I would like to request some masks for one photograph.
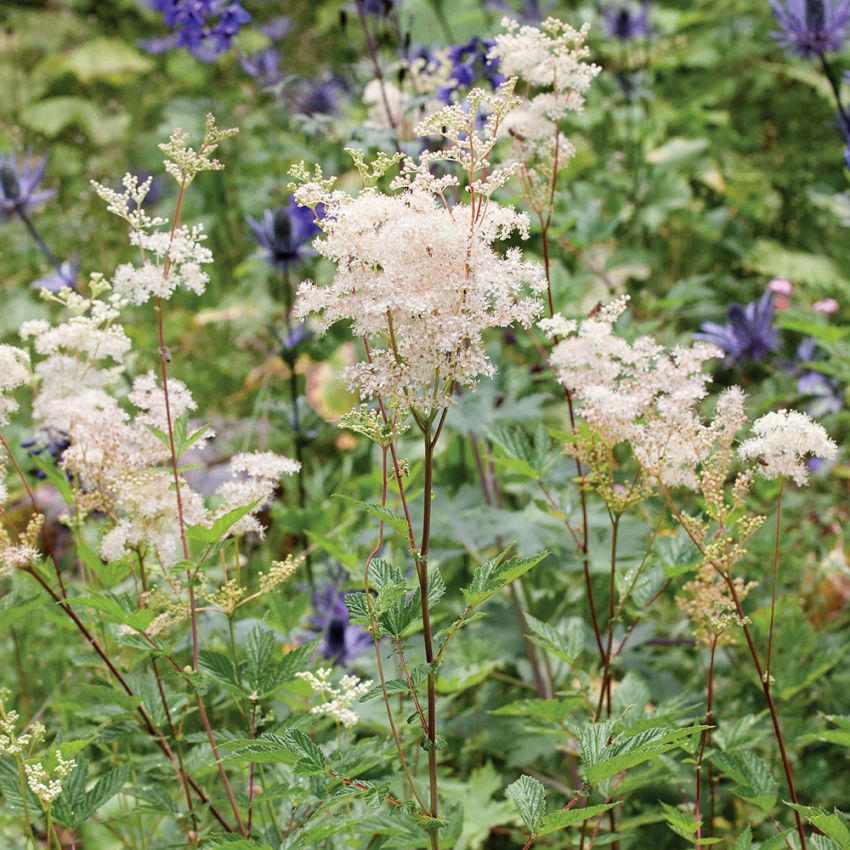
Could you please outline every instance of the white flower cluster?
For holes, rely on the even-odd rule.
[[[526,189],[535,205],[550,203],[552,174],[563,168],[575,154],[573,146],[560,131],[560,122],[571,113],[580,112],[585,104],[585,93],[602,68],[586,61],[589,51],[585,44],[590,28],[586,23],[578,30],[563,22],[553,18],[546,19],[539,28],[528,25],[522,26],[509,18],[504,18],[501,23],[506,32],[496,35],[489,56],[499,60],[502,74],[517,78],[534,92],[503,122],[502,132],[510,135],[514,148],[514,157],[522,163],[527,182]]]
[[[782,410],[766,414],[755,421],[752,428],[754,436],[744,441],[739,449],[740,457],[757,460],[759,473],[766,478],[789,477],[799,485],[806,485],[810,473],[805,462],[809,457],[831,460],[837,456],[837,446],[822,426],[814,422],[808,415],[797,411]]]
[[[422,155],[418,163],[405,159],[401,177],[393,181],[394,195],[366,187],[355,198],[329,188],[329,182],[314,178],[294,191],[296,199],[304,205],[324,204],[323,237],[316,240],[315,250],[338,266],[334,282],[323,288],[308,280],[299,286],[296,313],[300,318],[317,312],[323,330],[339,320],[350,320],[353,334],[371,340],[371,358],[346,370],[345,379],[365,399],[378,395],[395,398],[426,411],[449,404],[456,383],[471,387],[479,377],[496,371],[485,353],[482,335],[486,329],[519,323],[527,327],[540,312],[539,294],[547,287],[541,266],[524,259],[518,247],[499,253],[493,245],[514,235],[528,238],[528,217],[491,199],[490,195],[510,174],[490,164],[487,156],[495,143],[499,119],[514,105],[510,85],[495,95],[473,90],[466,106],[447,107],[421,124],[421,132],[439,132],[451,141],[448,149]],[[438,159],[456,162],[466,171],[470,202],[449,204],[443,191],[459,180],[452,175],[435,178],[429,164]],[[486,101],[491,112],[481,132],[475,127],[477,105]]]
[[[329,716],[349,729],[359,721],[359,716],[351,707],[372,687],[371,680],[363,681],[356,676],[348,674],[341,677],[338,688],[331,684],[331,668],[319,668],[315,674],[308,671],[297,672],[296,676],[307,682],[312,690],[320,694],[327,701],[311,709],[312,714]]]
[[[22,350],[10,345],[2,344],[0,348],[0,427],[7,425],[11,415],[17,411],[18,407],[17,403],[9,394],[17,388],[29,382],[30,378],[30,362],[28,354]],[[5,456],[0,453],[0,505],[4,505],[8,498],[8,493],[5,482]]]
[[[627,442],[644,470],[667,486],[700,488],[715,501],[719,500],[735,434],[747,423],[744,392],[736,386],[719,394],[712,419],[706,422],[699,409],[710,377],[703,369],[706,361],[723,355],[717,348],[703,343],[667,350],[648,335],[629,343],[614,333],[614,323],[625,309],[628,299],[624,295],[580,323],[557,316],[539,323],[555,342],[550,362],[559,380],[580,402],[582,415],[608,447]],[[761,416],[753,426],[754,437],[743,442],[738,452],[742,458],[759,460],[755,473],[769,479],[784,475],[803,485],[809,479],[804,459],[811,456],[832,460],[838,449],[823,429],[805,414],[785,410]],[[742,498],[750,486],[752,471],[746,471],[735,480],[736,498]],[[724,462],[715,470],[720,454]]]
[[[52,802],[62,793],[62,781],[76,768],[76,761],[72,759],[66,760],[62,757],[61,751],[57,749],[55,753],[56,767],[49,773],[41,763],[32,763],[24,765],[27,781],[31,790],[42,803],[45,808],[49,807]]]
[[[92,185],[99,196],[106,201],[108,211],[125,220],[130,226],[130,242],[140,250],[140,264],[124,263],[115,270],[112,283],[116,295],[132,304],[141,305],[152,297],[168,299],[179,285],[196,294],[202,294],[210,277],[201,267],[213,261],[212,253],[202,244],[206,238],[202,225],[180,226],[170,230],[167,220],[159,217],[149,218],[141,206],[150,187],[150,180],[141,183],[130,173],[123,178],[124,194],[92,180]]]
[[[300,463],[287,457],[269,452],[238,453],[230,461],[231,480],[227,481],[218,488],[217,493],[223,500],[216,516],[223,515],[233,510],[250,504],[254,505],[250,513],[241,518],[230,530],[230,535],[239,535],[251,532],[263,538],[265,530],[256,515],[271,502],[281,477],[296,474],[300,468]]]
[[[28,731],[17,734],[15,728],[19,716],[17,712],[13,710],[5,713],[0,713],[0,753],[15,756],[22,756],[31,746],[44,740],[46,731],[43,725],[37,722],[33,723],[29,726]],[[5,694],[0,694],[1,699]]]
[[[583,415],[609,446],[629,441],[641,465],[667,485],[697,487],[696,466],[708,456],[714,441],[713,427],[741,427],[743,411],[742,397],[735,393],[725,396],[719,405],[717,425],[709,427],[703,425],[697,405],[707,395],[706,385],[710,376],[701,370],[706,360],[720,356],[718,348],[702,343],[689,347],[677,347],[669,353],[651,337],[643,336],[631,343],[613,333],[613,325],[626,307],[627,297],[621,297],[579,324],[558,318],[544,322],[547,332],[561,337],[552,350],[551,363],[559,381],[576,396],[581,405]]]

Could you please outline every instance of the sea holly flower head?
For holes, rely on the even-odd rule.
[[[35,163],[26,156],[20,162],[14,152],[9,154],[0,154],[0,220],[6,220],[19,213],[25,215],[56,194],[54,190],[39,190],[44,174],[49,156],[45,155]]]
[[[627,42],[650,37],[649,18],[650,5],[648,0],[638,4],[628,0],[620,0],[605,7],[603,11],[606,32],[608,36],[622,42]]]
[[[350,623],[350,614],[345,602],[346,593],[339,590],[336,584],[331,582],[315,591],[312,598],[314,613],[309,617],[310,634],[321,639],[319,651],[322,656],[343,666],[347,666],[372,644],[372,638],[366,630],[358,625]]]
[[[769,0],[781,29],[771,33],[777,42],[794,54],[807,59],[815,58],[829,52],[839,52],[843,47],[850,24],[850,0]]]
[[[264,260],[279,270],[287,270],[316,253],[310,247],[311,240],[321,231],[315,223],[315,216],[311,210],[298,205],[291,196],[286,207],[279,206],[265,210],[260,221],[248,215],[247,219],[254,237],[262,249],[261,255]]]
[[[701,331],[694,335],[695,339],[701,340],[711,343],[724,351],[729,361],[735,362],[758,361],[762,360],[779,347],[779,337],[773,326],[774,308],[772,293],[767,290],[759,300],[746,305],[734,304],[727,311],[728,322],[724,325],[712,322],[705,322],[701,327]]]

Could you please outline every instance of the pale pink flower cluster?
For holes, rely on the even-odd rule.
[[[614,333],[614,325],[628,303],[624,295],[580,323],[557,316],[539,323],[555,343],[550,361],[559,381],[576,397],[582,415],[608,447],[627,442],[645,471],[666,485],[716,491],[724,481],[713,481],[709,461],[722,454],[727,459],[722,466],[724,476],[735,435],[747,422],[745,393],[737,386],[724,390],[717,399],[712,419],[705,420],[700,409],[711,376],[704,371],[706,361],[723,355],[718,349],[703,343],[667,350],[648,335],[629,342]],[[808,481],[807,457],[831,460],[838,450],[823,428],[801,412],[783,410],[763,416],[753,424],[753,436],[739,447],[740,457],[759,461],[756,472],[766,478],[789,477],[801,485]],[[747,491],[753,472],[747,469],[738,479],[736,498]]]
[[[231,459],[229,467],[232,477],[218,488],[217,494],[222,500],[216,515],[220,516],[240,507],[253,504],[251,512],[242,517],[231,529],[230,534],[235,535],[253,533],[261,537],[265,535],[265,529],[256,515],[271,502],[281,477],[296,474],[300,469],[300,463],[287,457],[268,452],[239,453]]]
[[[301,318],[316,312],[321,331],[340,320],[350,321],[353,335],[369,339],[372,357],[345,371],[346,381],[365,399],[379,395],[398,398],[412,406],[427,410],[448,405],[456,384],[472,387],[480,376],[492,375],[495,370],[485,351],[482,335],[486,329],[518,324],[528,327],[540,312],[539,294],[547,287],[541,266],[525,259],[516,247],[499,252],[494,245],[513,236],[528,238],[528,216],[495,201],[490,195],[510,174],[489,165],[488,154],[495,142],[499,119],[515,104],[509,86],[494,95],[474,90],[466,106],[447,107],[421,124],[421,132],[442,133],[450,142],[450,148],[424,155],[418,163],[407,158],[391,195],[367,187],[354,197],[330,189],[330,182],[313,179],[296,189],[295,198],[308,207],[324,203],[323,234],[314,244],[317,251],[338,267],[331,285],[319,286],[308,280],[299,287],[296,314]],[[445,190],[459,183],[457,176],[435,178],[428,167],[436,158],[457,163],[466,171],[470,202],[449,203]],[[482,132],[474,127],[478,105],[486,103],[490,113]]]
[[[528,25],[521,26],[509,18],[504,18],[501,23],[506,32],[496,35],[489,56],[499,60],[502,73],[519,79],[532,93],[503,121],[502,132],[509,135],[514,145],[515,155],[528,171],[532,184],[537,174],[533,163],[539,163],[542,177],[563,168],[574,155],[574,148],[560,131],[560,122],[571,113],[581,112],[585,103],[585,95],[592,81],[601,71],[600,66],[587,62],[590,53],[585,44],[590,28],[588,23],[577,30],[568,24],[553,18],[546,19],[539,28]]]
[[[755,421],[752,427],[753,436],[743,442],[739,449],[741,458],[758,460],[757,472],[768,480],[786,476],[799,485],[805,485],[810,477],[806,462],[809,457],[831,460],[837,456],[837,446],[821,425],[815,422],[805,413],[789,410],[781,410],[768,413]]]
[[[627,297],[621,297],[579,324],[558,318],[546,321],[543,328],[560,338],[552,350],[551,363],[558,379],[580,402],[583,416],[610,446],[628,441],[643,467],[667,485],[696,488],[697,484],[696,466],[709,455],[714,439],[713,428],[740,426],[743,414],[742,398],[735,392],[725,395],[718,407],[718,423],[710,427],[703,425],[698,405],[707,394],[706,384],[711,377],[702,370],[705,361],[722,355],[715,347],[702,343],[689,347],[678,346],[670,352],[648,335],[630,343],[614,333],[614,323],[626,307]]]

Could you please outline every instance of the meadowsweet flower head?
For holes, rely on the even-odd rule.
[[[37,163],[32,163],[26,156],[20,163],[15,153],[0,155],[0,221],[5,220],[19,212],[25,215],[56,194],[54,190],[39,190],[48,160],[48,155],[44,155]]]
[[[642,468],[669,486],[697,487],[696,468],[710,450],[713,435],[704,427],[697,407],[707,393],[706,385],[709,379],[703,368],[706,361],[720,355],[715,347],[700,343],[689,348],[677,347],[668,352],[651,337],[641,337],[630,343],[614,333],[614,324],[626,306],[627,298],[621,297],[576,325],[561,319],[545,323],[548,331],[564,335],[553,349],[550,361],[559,381],[577,397],[583,418],[588,421],[606,446],[629,441]]]
[[[619,0],[608,5],[603,10],[606,32],[608,36],[622,42],[627,42],[649,37],[650,33],[649,20],[650,5],[648,0],[638,3],[628,0]]]
[[[781,410],[768,413],[755,421],[752,428],[753,436],[742,443],[739,449],[740,456],[745,459],[754,459],[758,461],[757,473],[768,480],[783,477],[790,478],[799,485],[806,485],[810,473],[804,461],[811,456],[825,460],[833,460],[837,455],[837,446],[822,426],[815,422],[807,415],[797,411]]]
[[[346,370],[345,379],[365,399],[379,395],[403,400],[408,406],[426,411],[449,405],[456,383],[471,387],[479,377],[495,371],[485,352],[482,335],[486,329],[519,323],[527,327],[540,311],[539,295],[547,286],[540,265],[524,260],[518,247],[499,253],[494,244],[515,234],[527,239],[530,222],[525,215],[492,199],[492,193],[506,182],[517,169],[498,166],[489,159],[497,139],[499,123],[515,104],[511,84],[504,84],[495,95],[475,88],[465,103],[446,106],[422,122],[416,132],[444,136],[448,147],[423,154],[418,162],[406,157],[389,195],[367,186],[355,197],[333,190],[329,182],[298,169],[303,185],[295,187],[295,199],[308,206],[326,205],[321,237],[313,244],[319,254],[337,264],[336,276],[330,286],[320,287],[309,281],[299,286],[296,314],[300,319],[317,312],[322,331],[340,319],[350,321],[353,335],[370,339],[370,359]],[[439,160],[455,163],[465,175],[469,202],[449,203],[444,192],[461,181],[452,172],[435,176],[429,168]],[[479,107],[488,113],[483,129],[475,126]]]
[[[771,33],[777,42],[791,52],[803,58],[812,59],[829,52],[837,52],[842,49],[850,23],[850,0],[769,0],[781,29]]]
[[[242,517],[230,529],[229,536],[237,536],[248,533],[253,533],[261,537],[265,536],[265,529],[257,515],[272,501],[282,476],[297,474],[301,464],[287,457],[269,452],[238,453],[231,459],[229,467],[232,478],[220,486],[216,492],[222,501],[217,515],[221,516],[238,508],[253,505],[249,513]]]
[[[731,362],[759,361],[779,348],[779,337],[773,326],[774,308],[772,293],[767,290],[760,299],[745,306],[734,304],[727,311],[728,321],[725,325],[709,322],[702,324],[700,332],[694,335],[695,339],[701,340],[711,343],[724,351]]]
[[[278,270],[288,270],[316,253],[310,247],[311,241],[320,231],[312,211],[297,204],[291,197],[286,207],[281,206],[265,210],[260,221],[248,215],[248,222],[255,238],[262,249],[261,255],[263,259]]]
[[[28,763],[24,765],[27,783],[33,794],[38,798],[45,810],[52,804],[61,793],[63,780],[69,776],[76,766],[76,761],[72,759],[67,760],[62,757],[61,751],[57,749],[54,754],[55,765],[49,773],[42,763]]]
[[[339,682],[339,686],[335,687],[331,681],[332,670],[328,668],[319,668],[315,674],[308,671],[298,672],[296,676],[307,682],[313,690],[321,695],[326,701],[310,710],[313,715],[324,715],[330,717],[347,728],[354,726],[359,720],[359,716],[351,707],[373,686],[370,680],[363,681],[352,675],[343,675]]]
[[[587,90],[601,68],[588,62],[589,51],[585,44],[589,31],[589,24],[585,24],[578,30],[554,18],[548,18],[538,27],[520,24],[506,17],[501,23],[506,32],[495,36],[489,56],[500,61],[500,71],[510,77],[516,77],[530,93],[503,122],[502,132],[511,138],[514,159],[521,164],[526,199],[535,211],[542,212],[552,204],[552,176],[565,167],[574,154],[574,148],[561,131],[561,122],[571,113],[583,110]]]
[[[17,404],[9,394],[14,390],[30,381],[30,358],[26,351],[7,344],[0,344],[0,427],[7,425],[10,417],[18,408]]]

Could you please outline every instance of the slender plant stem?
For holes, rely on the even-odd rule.
[[[599,699],[595,714],[596,722],[600,719],[604,701],[606,701],[608,717],[611,713],[611,699],[610,668],[613,652],[613,636],[616,617],[616,570],[620,515],[612,514],[612,531],[609,588],[609,614],[607,628],[607,639]]]
[[[430,427],[423,432],[424,444],[424,481],[421,544],[417,565],[423,620],[423,638],[426,661],[429,666],[427,682],[428,753],[430,800],[430,813],[432,818],[437,819],[439,815],[437,766],[436,701],[436,672],[433,668],[434,655],[430,615],[428,569],[428,557],[430,548],[433,472],[433,456],[436,438],[432,438]],[[439,833],[434,829],[430,834],[432,850],[439,850]]]
[[[700,552],[723,578],[735,606],[737,615],[742,628],[751,657],[766,700],[782,762],[789,794],[793,803],[798,804],[798,800],[791,763],[785,744],[777,708],[772,694],[770,681],[765,674],[735,582],[729,572],[723,569],[713,560],[708,557],[703,541],[698,538],[671,501],[671,509],[679,522]],[[807,842],[803,818],[795,808],[795,822],[800,840],[801,850],[807,850]],[[662,483],[662,489],[669,498],[669,492]]]
[[[56,270],[60,277],[64,280],[64,274],[61,263],[47,245],[22,207],[18,206],[15,211],[41,252]]]
[[[406,778],[413,794],[423,813],[428,813],[428,807],[420,795],[406,759],[395,722],[386,685],[386,680],[377,632],[377,623],[371,599],[369,576],[369,569],[372,561],[383,545],[384,523],[380,520],[377,543],[367,558],[364,569],[364,592],[371,619],[371,632],[384,703],[394,743]],[[387,457],[387,448],[382,449],[382,484],[381,503],[382,507],[386,505],[388,490]],[[417,699],[411,683],[407,682],[415,701]],[[399,652],[403,657],[403,652],[399,646]]]
[[[777,597],[778,569],[779,563],[781,518],[782,500],[785,482],[785,478],[781,475],[777,500],[777,512],[775,530],[773,566],[771,608],[768,643],[766,661],[766,676],[770,680],[775,617]]]
[[[715,665],[715,657],[718,640],[718,636],[715,635],[710,646],[710,661],[707,682],[707,695],[705,723],[704,724],[707,728],[702,731],[696,767],[695,816],[698,824],[696,835],[696,847],[700,847],[702,836],[701,795],[701,771],[703,763],[705,750],[707,746],[710,734],[710,729],[713,725],[713,717],[712,713],[713,703]]]

